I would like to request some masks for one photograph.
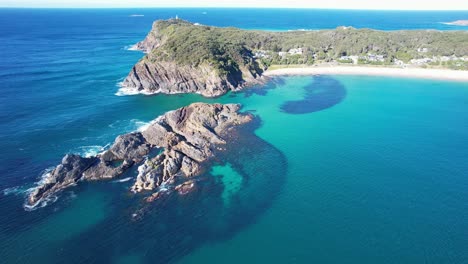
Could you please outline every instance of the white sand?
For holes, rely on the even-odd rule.
[[[319,66],[315,67],[308,67],[286,68],[271,70],[267,70],[264,74],[267,76],[292,75],[313,75],[317,74],[336,75],[360,75],[383,76],[390,76],[412,78],[420,78],[433,79],[457,81],[468,82],[468,71],[461,71],[442,69],[405,68],[395,68],[373,67],[345,66]]]

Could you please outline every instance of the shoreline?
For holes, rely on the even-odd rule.
[[[265,71],[263,75],[268,76],[301,75],[314,75],[318,74],[333,75],[353,75],[376,76],[411,78],[455,81],[464,82],[468,82],[468,71],[463,71],[444,69],[434,69],[412,68],[402,68],[380,67],[347,66],[305,66],[301,67],[283,68]]]

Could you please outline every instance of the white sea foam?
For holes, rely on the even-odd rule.
[[[158,189],[159,191],[168,192],[172,186],[171,185],[166,183],[167,182],[163,182],[159,187]]]
[[[48,205],[48,204],[56,202],[58,200],[58,196],[52,195],[41,199],[34,204],[32,205],[30,205],[26,203],[23,206],[26,211],[33,211],[37,209],[42,208]]]
[[[57,196],[52,195],[41,199],[34,204],[33,205],[29,205],[26,200],[23,206],[26,211],[32,211],[46,206],[47,204],[52,203],[58,200]],[[39,186],[47,183],[50,181],[49,177],[54,167],[50,167],[43,171],[43,172],[40,177],[40,179],[35,185],[35,186],[28,189],[23,192],[27,196],[32,192]]]
[[[51,173],[55,167],[50,167],[46,169],[41,173],[40,180],[37,182],[36,182],[35,186],[28,189],[25,191],[28,193],[32,192],[36,187],[45,184],[49,182],[47,181],[50,181],[49,177]]]
[[[112,181],[115,183],[121,183],[130,181],[132,178],[133,177],[129,177],[121,179],[117,180]]]
[[[128,17],[144,17],[144,15],[142,14],[133,14]]]
[[[123,82],[118,82],[116,86],[119,87],[118,91],[114,94],[117,96],[137,95],[140,94],[147,95],[151,95],[159,93],[159,90],[154,92],[148,92],[144,90],[139,90],[133,87],[127,87],[123,85]]]
[[[137,44],[133,44],[135,45],[126,46],[126,50],[131,51],[140,51],[138,48]]]
[[[10,187],[5,189],[2,191],[5,196],[10,195],[21,195],[27,192],[29,188],[28,188],[24,186],[13,186],[15,187]]]
[[[132,119],[131,121],[135,124],[136,130],[136,131],[141,132],[143,132],[148,129],[151,125],[156,123],[160,121],[163,117],[164,116],[160,116],[155,119],[149,122],[145,122],[137,119]],[[166,114],[167,114],[174,111],[168,111],[170,112],[166,112]]]
[[[115,86],[119,87],[118,91],[114,94],[117,96],[138,95],[138,94],[147,95],[154,95],[162,93],[161,89],[156,90],[149,92],[143,89],[144,90],[138,90],[137,88],[124,86],[123,81],[121,82],[117,82]],[[186,92],[180,91],[172,91],[170,92],[163,92],[166,94],[176,95],[177,94],[182,94]],[[202,95],[202,92],[198,91],[192,93]]]
[[[143,121],[142,121],[138,119],[133,119],[131,120],[132,128],[131,130],[134,131],[142,132],[148,129],[151,124],[156,121],[147,122]]]
[[[146,122],[136,119],[132,119],[132,121],[136,129],[135,130],[139,132],[142,132],[146,130],[151,124],[150,122]]]
[[[134,95],[141,94],[141,92],[134,88],[130,88],[121,86],[115,94],[117,96],[123,96]]]
[[[128,120],[117,120],[107,126],[110,128],[118,128],[120,131],[124,125],[126,130],[127,129],[128,131]],[[132,129],[134,128],[129,128]]]
[[[2,191],[5,196],[8,195],[17,193],[17,192],[19,188],[19,186],[17,186],[13,187],[7,188]]]
[[[50,173],[52,172],[55,167],[50,167],[46,169],[41,173],[40,180],[39,180],[36,185],[42,185],[48,182],[49,180]],[[28,189],[31,190],[35,188],[33,188]]]
[[[117,122],[113,122],[113,123],[108,125],[109,128],[115,128],[115,125],[120,121],[115,121]]]
[[[105,146],[96,145],[93,145],[89,146],[84,146],[80,147],[81,150],[79,154],[87,158],[95,156],[103,152],[105,149],[107,145]]]

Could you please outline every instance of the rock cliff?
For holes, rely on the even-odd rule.
[[[138,92],[148,94],[163,93],[167,94],[186,93],[197,93],[207,97],[213,97],[222,95],[229,91],[235,91],[249,85],[263,83],[262,74],[266,67],[257,62],[250,49],[238,43],[233,43],[223,38],[215,38],[219,28],[196,25],[180,20],[155,21],[151,31],[144,40],[136,44],[135,48],[148,54],[136,64],[123,82],[122,86],[133,93]]]
[[[118,177],[134,165],[139,164],[137,178],[132,188],[135,193],[145,190],[154,190],[163,183],[180,184],[177,190],[189,190],[192,185],[191,178],[203,172],[204,162],[212,158],[215,148],[219,149],[229,138],[229,131],[240,125],[250,122],[253,117],[249,114],[238,114],[239,105],[230,104],[226,105],[216,104],[195,103],[177,110],[168,112],[154,120],[145,131],[126,134],[118,137],[110,148],[104,152],[94,157],[85,158],[78,155],[66,155],[58,166],[51,172],[44,179],[30,194],[27,201],[29,205],[38,204],[41,200],[57,193],[81,181],[104,180]],[[148,157],[152,150],[160,151],[155,157]]]

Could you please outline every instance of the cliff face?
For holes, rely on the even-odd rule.
[[[189,93],[197,93],[207,97],[213,97],[222,95],[231,90],[237,90],[247,83],[247,80],[240,78],[234,78],[228,79],[229,76],[220,76],[212,67],[205,65],[196,67],[188,66],[180,66],[174,62],[149,62],[143,60],[136,64],[129,75],[124,81],[123,86],[127,88],[132,88],[146,94],[164,93],[166,94]],[[253,81],[256,78],[250,77],[246,79]]]
[[[143,41],[138,42],[134,47],[136,49],[142,51],[146,53],[150,53],[150,52],[158,47],[163,41],[163,35],[159,33],[158,27],[159,27],[157,22],[156,21],[153,25],[152,29],[148,34]]]
[[[246,86],[263,82],[261,75],[265,69],[255,59],[251,51],[239,43],[232,43],[223,39],[215,38],[218,28],[193,25],[188,22],[178,20],[156,21],[151,31],[143,41],[134,46],[148,54],[136,64],[123,82],[123,87],[146,94],[163,93],[169,94],[184,93],[197,93],[207,97],[219,96],[229,91],[238,90]]]
[[[140,165],[138,169],[139,173],[132,190],[138,192],[145,190],[153,190],[164,183],[179,184],[175,190],[184,190],[193,185],[189,178],[203,173],[203,163],[211,158],[215,149],[226,143],[229,137],[228,132],[238,126],[251,121],[253,116],[238,113],[239,105],[229,105],[196,103],[176,110],[169,112],[153,121],[147,130],[119,136],[108,150],[94,157],[87,158],[76,155],[66,155],[61,162],[33,191],[28,198],[28,204],[33,205],[81,181],[102,180],[116,178],[136,164]],[[148,156],[153,149],[162,151],[154,157],[148,159]]]

